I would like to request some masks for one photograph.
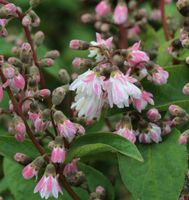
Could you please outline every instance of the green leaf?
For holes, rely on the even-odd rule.
[[[186,146],[178,144],[179,131],[174,130],[170,136],[164,141],[160,144],[144,145],[140,145],[139,148],[144,158],[144,163],[139,163],[132,159],[126,157],[120,154],[118,156],[119,163],[119,167],[122,179],[124,183],[135,199],[148,200],[176,200],[178,199],[184,183],[185,176],[187,169],[187,155]]]
[[[143,161],[143,159],[140,153],[135,145],[128,140],[123,137],[120,136],[112,133],[95,133],[91,134],[88,134],[79,138],[75,141],[72,144],[70,151],[68,152],[67,161],[71,161],[74,157],[79,157],[90,154],[93,155],[96,153],[108,151],[114,152],[118,152],[126,156],[128,156],[139,161]]]
[[[39,194],[33,194],[33,191],[37,183],[34,179],[32,180],[26,180],[22,177],[21,172],[23,167],[20,165],[10,160],[6,159],[5,158],[4,165],[4,170],[5,178],[9,187],[10,190],[14,196],[16,200],[41,200]],[[88,194],[82,189],[78,188],[74,188],[74,191],[79,195],[82,200],[88,200]],[[63,197],[61,194],[58,199],[59,200],[72,200],[72,199],[67,193],[67,192],[63,190],[64,194]],[[54,200],[54,198],[49,198],[49,200]]]
[[[80,162],[78,165],[79,170],[83,171],[85,173],[87,180],[87,182],[89,186],[90,192],[94,192],[97,186],[101,186],[105,188],[106,192],[106,199],[110,200],[114,200],[115,196],[114,191],[114,189],[110,182],[102,173],[91,167]]]
[[[1,135],[0,138],[0,154],[10,159],[14,159],[13,158],[15,154],[15,153],[20,152],[18,153],[23,153],[32,157],[34,157],[38,155],[38,153],[37,151],[29,140],[25,140],[25,141],[21,143],[16,141],[14,137],[12,136],[5,136]]]
[[[4,177],[3,179],[0,180],[0,193],[5,192],[3,191],[7,190],[8,186],[6,181]]]
[[[161,110],[166,110],[170,104],[176,104],[180,106],[181,106],[189,111],[189,100],[188,96],[183,94],[182,91],[183,86],[189,81],[189,70],[187,66],[183,65],[176,65],[174,66],[166,67],[165,70],[169,72],[169,76],[168,83],[164,85],[160,86],[155,86],[148,82],[146,82],[144,88],[145,88],[154,95],[155,104],[155,108],[156,107]]]

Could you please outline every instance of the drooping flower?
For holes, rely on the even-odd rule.
[[[136,135],[134,131],[133,130],[126,127],[122,128],[121,128],[116,131],[116,133],[124,137],[129,140],[133,143],[137,142],[136,141]]]
[[[131,47],[130,52],[130,56],[129,60],[128,60],[131,65],[141,65],[149,61],[150,60],[148,56],[145,52],[140,50],[140,46],[141,44],[142,43],[138,42],[136,43]]]
[[[120,4],[119,2],[114,11],[113,18],[115,23],[121,25],[119,24],[123,24],[127,21],[128,15],[128,9],[125,3],[121,2]]]
[[[77,159],[72,160],[72,162],[67,164],[66,165],[64,168],[63,174],[67,177],[76,175],[77,171],[78,173],[77,163],[80,159],[77,158]]]
[[[105,81],[104,86],[104,90],[107,91],[108,99],[108,100],[110,107],[113,107],[114,104],[118,106],[119,108],[128,107],[129,105],[129,97],[134,98],[140,98],[141,94],[141,90],[136,86],[133,84],[137,81],[135,79],[127,75],[125,75],[121,72],[120,71],[116,71],[115,73],[114,71],[109,79],[110,80]]]
[[[100,1],[97,5],[95,9],[97,15],[105,17],[106,16],[110,13],[110,6],[107,2],[106,0],[101,0],[103,1]]]
[[[65,148],[63,147],[56,146],[58,147],[54,147],[51,154],[51,161],[54,163],[63,163],[65,159],[66,153]]]
[[[88,119],[92,119],[96,117],[99,117],[103,103],[103,93],[102,88],[104,76],[98,76],[96,72],[89,70],[88,71],[77,77],[77,78],[70,86],[70,90],[76,90],[76,94],[75,101],[72,105],[72,108],[76,108],[75,109],[78,113],[78,117],[84,116]]]
[[[58,198],[58,194],[60,193],[63,194],[62,190],[58,182],[58,178],[57,178],[55,169],[53,165],[51,164],[49,164],[46,169],[45,172],[45,173],[39,182],[36,186],[34,190],[34,194],[35,193],[39,192],[42,199],[43,198],[48,199],[50,197]]]
[[[154,71],[153,70],[152,74],[147,77],[149,81],[153,82],[155,85],[162,85],[167,83],[167,80],[169,76],[169,73],[162,68],[163,67],[157,66],[159,67],[156,67]]]
[[[69,140],[70,141],[73,139],[77,131],[77,129],[75,125],[68,119],[67,119],[62,123],[58,123],[57,126],[58,132],[59,132],[61,136],[63,136]]]
[[[160,118],[161,120],[161,116],[159,112],[156,108],[154,108],[150,109],[147,113],[147,116],[150,121],[155,122],[159,120]]]
[[[140,112],[144,109],[145,109],[148,103],[152,105],[154,105],[153,96],[151,93],[144,91],[142,91],[142,93],[141,98],[136,99],[134,98],[132,102],[133,102],[134,107]]]

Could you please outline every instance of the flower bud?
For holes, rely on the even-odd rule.
[[[54,60],[55,59],[59,57],[60,55],[59,51],[55,50],[51,50],[53,51],[50,51],[45,54],[45,58],[50,58]]]
[[[34,41],[35,45],[40,46],[42,44],[43,44],[45,37],[44,33],[42,31],[38,31],[34,36]]]
[[[114,17],[113,15],[114,21],[115,23],[119,25],[123,24],[127,21],[128,15],[128,9],[125,3],[123,2],[119,2],[114,11]]]
[[[89,48],[90,44],[88,42],[80,40],[71,40],[70,43],[70,45],[69,45],[71,49],[80,50],[87,50]]]
[[[3,63],[2,68],[3,73],[6,79],[10,79],[14,77],[15,75],[15,70],[14,66],[10,65],[12,64],[7,63]]]
[[[186,111],[180,107],[176,105],[170,105],[169,107],[169,111],[171,115],[176,116],[185,116],[186,115]]]
[[[94,21],[94,17],[90,14],[86,13],[87,14],[83,14],[81,17],[81,21],[84,23],[90,23]]]
[[[68,90],[68,86],[66,84],[65,86],[59,87],[54,90],[52,94],[52,101],[53,105],[59,105],[63,100]]]
[[[25,81],[24,77],[20,74],[19,74],[15,76],[14,76],[12,80],[11,81],[11,86],[14,90],[14,88],[17,89],[23,90],[25,86]]]
[[[31,21],[32,21],[30,16],[29,15],[25,15],[22,20],[22,25],[26,27],[31,25]]]
[[[5,19],[0,19],[0,36],[5,37],[9,36],[8,35],[8,32],[6,28],[7,22],[7,20]]]
[[[8,63],[9,63],[15,66],[16,67],[21,68],[22,67],[22,63],[21,60],[15,57],[9,57],[8,59]]]
[[[38,95],[43,98],[46,98],[50,96],[51,95],[51,91],[47,89],[43,89],[38,91]]]
[[[46,121],[50,120],[50,117],[51,113],[50,109],[47,109],[43,110],[43,111],[41,115],[41,119],[44,121]]]
[[[30,0],[30,2],[29,2],[31,7],[33,8],[38,6],[41,2],[41,0]]]
[[[40,19],[36,13],[32,10],[29,11],[31,12],[27,13],[30,15],[31,19],[31,25],[34,27],[38,27],[40,24]]]
[[[187,83],[183,88],[182,92],[184,93],[182,94],[188,95],[189,93],[189,83]]]
[[[32,160],[31,158],[26,155],[22,153],[16,153],[14,156],[14,160],[17,162],[25,165],[30,163]]]
[[[63,69],[59,70],[59,74],[58,72],[59,78],[63,84],[68,84],[69,83],[71,79],[69,74],[68,73],[66,69]]]
[[[93,66],[93,62],[89,59],[82,59],[78,57],[77,57],[72,61],[72,65],[77,68],[84,67],[89,68]]]
[[[31,47],[29,43],[23,43],[20,50],[20,58],[21,62],[26,64],[31,63],[32,56]]]
[[[46,67],[44,66],[49,67],[50,67],[54,65],[54,60],[50,58],[44,58],[40,60],[39,63],[40,68],[41,67]]]
[[[9,16],[15,16],[17,9],[17,8],[14,4],[10,3],[9,3],[5,5],[0,8],[0,18],[5,18]]]
[[[63,112],[59,111],[56,111],[54,114],[54,119],[56,123],[60,122],[65,119],[65,114],[64,116]]]
[[[106,0],[101,0],[103,1],[100,1],[97,5],[95,9],[97,15],[102,16],[100,17],[105,17],[109,14],[111,10],[110,5]]]
[[[22,174],[24,178],[28,180],[29,179],[33,178],[35,175],[37,178],[38,172],[43,165],[44,164],[44,160],[43,157],[39,157],[37,158],[33,161],[33,162],[28,165],[22,170]]]
[[[186,144],[188,140],[188,136],[184,134],[181,134],[179,138],[179,144]]]
[[[178,0],[176,4],[177,6],[177,8],[182,15],[186,17],[189,16],[189,1],[187,0]]]
[[[155,122],[159,120],[160,118],[161,120],[161,116],[159,112],[156,108],[154,108],[150,109],[147,113],[147,116],[150,121]]]

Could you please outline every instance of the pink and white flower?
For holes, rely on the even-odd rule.
[[[118,4],[115,9],[114,11],[113,18],[115,23],[119,25],[122,24],[123,24],[127,21],[128,15],[128,9],[125,3],[118,3]]]
[[[129,63],[132,65],[141,65],[148,62],[150,60],[148,56],[145,52],[140,50],[140,47],[141,43],[139,42],[137,43],[136,43],[132,46],[130,50],[130,54]]]
[[[11,88],[12,88],[16,90],[23,90],[25,86],[25,81],[24,77],[20,74],[17,75],[15,75],[11,80],[10,78],[10,83],[9,81]]]
[[[96,72],[89,70],[88,71],[77,77],[77,78],[70,86],[70,90],[76,90],[76,94],[75,101],[72,105],[72,108],[76,108],[75,109],[78,113],[78,117],[84,116],[88,119],[98,118],[100,114],[103,103],[103,93],[102,89],[104,76],[98,76]]]
[[[147,113],[147,116],[150,121],[155,122],[159,120],[160,118],[161,120],[161,116],[159,112],[156,108],[154,108],[150,109]]]
[[[31,164],[33,163],[30,164],[23,168],[25,169],[22,170],[22,174],[24,178],[28,180],[29,179],[33,178],[34,176],[37,177],[38,173],[38,171],[34,165]]]
[[[40,118],[42,117],[38,117],[34,122],[35,132],[37,133],[42,131],[46,129],[49,124],[49,122],[47,121],[42,121],[44,120]]]
[[[35,193],[39,192],[42,199],[43,198],[48,199],[50,197],[58,198],[59,191],[62,195],[63,194],[62,189],[61,189],[57,179],[57,176],[53,177],[55,176],[50,175],[48,176],[44,175],[39,182],[36,187],[35,186],[34,193]]]
[[[163,67],[158,66],[154,71],[155,72],[151,72],[153,73],[147,77],[149,81],[153,82],[155,85],[162,85],[167,83],[167,80],[169,76],[169,73],[162,68]]]
[[[119,108],[128,107],[129,105],[129,97],[134,98],[140,98],[141,94],[141,90],[136,86],[134,84],[136,81],[137,80],[127,75],[125,75],[120,71],[115,71],[117,72],[113,72],[111,76],[108,80],[104,82],[104,90],[107,91],[108,99],[109,104],[111,108],[112,108],[114,104],[118,106]]]
[[[161,128],[157,125],[153,123],[150,123],[151,128],[149,129],[149,133],[150,137],[153,142],[158,143],[162,141],[161,134]]]
[[[88,57],[95,57],[96,61],[98,62],[104,59],[104,56],[101,51],[99,47],[98,49],[99,45],[101,48],[107,49],[111,49],[112,47],[112,45],[113,37],[111,37],[105,40],[106,39],[102,39],[102,36],[98,33],[96,33],[96,41],[93,41],[90,43],[92,47],[89,48],[90,55],[89,53]]]
[[[97,5],[95,9],[97,15],[104,17],[105,17],[109,14],[111,10],[110,6],[107,2],[106,0],[101,0],[103,1],[100,1]]]
[[[62,147],[56,146],[58,147],[54,147],[51,154],[51,161],[54,163],[63,163],[65,160],[66,152],[64,147]]]
[[[136,136],[134,131],[129,129],[130,128],[125,127],[123,128],[121,128],[116,131],[117,134],[123,136],[124,137],[133,143],[137,142],[136,141]]]
[[[63,123],[58,123],[57,126],[58,132],[59,132],[61,136],[63,136],[69,140],[69,141],[73,141],[71,140],[75,137],[77,130],[77,129],[74,123],[72,123],[69,119],[65,119]]]
[[[72,160],[72,162],[67,164],[66,165],[64,168],[63,174],[67,177],[75,175],[78,171],[77,164],[77,163],[80,159],[77,158],[77,159]]]
[[[22,122],[20,122],[16,124],[15,127],[15,137],[17,141],[23,142],[25,140],[26,130],[25,124]]]
[[[137,99],[135,97],[132,102],[135,108],[140,112],[144,109],[145,109],[148,103],[152,105],[154,105],[153,96],[151,93],[144,91],[142,91],[142,93],[141,97]]]

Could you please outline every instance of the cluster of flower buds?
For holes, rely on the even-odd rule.
[[[155,108],[152,108],[146,112],[145,112],[140,115],[135,114],[137,113],[132,112],[123,117],[123,118],[118,124],[117,122],[115,134],[117,134],[129,140],[133,143],[139,142],[144,144],[151,143],[153,142],[158,143],[162,141],[162,136],[169,134],[171,132],[171,128],[172,126],[170,120],[166,119],[162,120],[162,117],[159,111]]]
[[[71,48],[77,50],[89,50],[89,56],[91,59],[91,63],[87,60],[78,58],[72,62],[77,66],[81,65],[89,68],[86,72],[78,76],[70,86],[70,90],[76,91],[75,101],[72,106],[78,113],[79,118],[83,116],[88,120],[99,118],[103,106],[108,104],[111,108],[115,105],[119,108],[129,107],[131,104],[140,112],[146,108],[147,104],[154,104],[153,95],[143,89],[141,81],[146,78],[155,85],[162,85],[166,83],[169,75],[163,68],[153,63],[144,51],[140,50],[141,46],[140,42],[136,43],[131,47],[127,49],[114,49],[113,38],[103,39],[101,35],[97,32],[96,37],[96,41],[88,42],[77,40],[73,40],[69,43]],[[89,67],[89,62],[92,65]]]
[[[69,183],[74,186],[80,186],[85,183],[86,183],[86,179],[85,174],[81,171],[78,170],[77,163],[79,160],[80,159],[75,159],[70,163],[66,164],[66,165],[64,169],[63,173]]]
[[[104,200],[106,196],[106,192],[104,188],[101,186],[97,186],[95,192],[92,192],[90,195],[90,200]]]

